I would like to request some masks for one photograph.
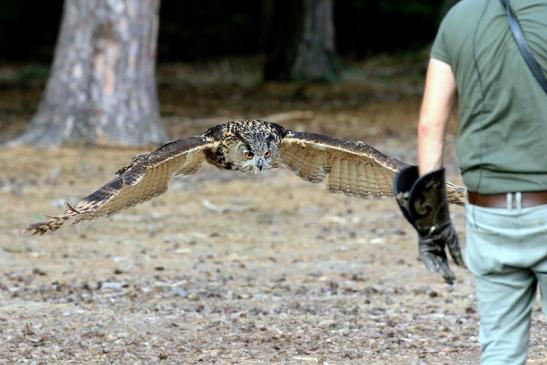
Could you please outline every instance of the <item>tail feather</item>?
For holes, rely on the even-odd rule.
[[[63,215],[55,217],[50,217],[49,220],[29,225],[25,228],[24,232],[29,234],[36,235],[42,235],[48,232],[55,231],[61,227],[70,217]]]
[[[28,234],[37,235],[42,235],[48,232],[52,232],[58,230],[65,222],[71,218],[80,214],[80,212],[67,203],[67,210],[61,215],[52,217],[48,216],[49,220],[32,224],[26,227],[23,232]]]
[[[449,203],[461,206],[465,205],[465,195],[466,189],[460,186],[454,184],[450,182],[446,182],[447,195]]]

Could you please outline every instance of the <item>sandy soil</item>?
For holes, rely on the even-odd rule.
[[[65,201],[72,202],[104,183],[138,151],[129,149],[69,147],[44,151],[27,148],[1,149],[0,157],[0,363],[57,364],[473,364],[479,362],[478,325],[471,274],[456,267],[457,280],[454,286],[445,285],[440,278],[427,272],[417,258],[416,236],[400,215],[393,200],[362,200],[326,193],[321,186],[307,183],[285,171],[277,171],[253,178],[208,168],[189,178],[175,180],[167,194],[108,219],[63,228],[54,234],[38,237],[21,236],[21,228],[44,217],[39,214],[57,214]],[[315,104],[266,105],[267,89],[259,107],[211,111],[221,121],[240,114],[267,115],[282,110],[307,108],[316,112],[312,119],[287,121],[289,127],[358,138],[407,161],[414,161],[414,119],[417,112],[417,98],[371,101],[358,106],[320,110],[321,99]],[[530,352],[530,364],[547,364],[547,323],[536,307]],[[211,125],[194,106],[194,115],[188,120],[164,110],[172,136],[195,134]],[[464,241],[464,210],[456,207],[451,210],[461,237]],[[452,144],[448,161],[452,179],[456,181]],[[14,122],[10,131],[21,130]],[[169,99],[162,104],[169,110]]]

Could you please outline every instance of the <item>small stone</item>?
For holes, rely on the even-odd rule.
[[[370,244],[377,245],[384,245],[385,241],[385,239],[380,237],[375,237],[370,240]]]
[[[319,359],[313,357],[301,356],[294,356],[292,359],[296,361],[302,361],[312,363],[319,363]]]
[[[189,292],[186,290],[182,288],[174,288],[172,292],[174,297],[186,298],[189,296]]]
[[[178,254],[187,254],[192,252],[193,251],[189,248],[179,248],[173,251],[175,252],[173,253]]]
[[[111,290],[120,291],[123,289],[124,285],[124,283],[120,282],[102,282],[100,285],[100,289]]]

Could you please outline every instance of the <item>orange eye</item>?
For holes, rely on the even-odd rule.
[[[249,159],[253,159],[254,155],[254,153],[249,151],[248,151],[244,153],[244,155],[247,159],[251,160]]]
[[[264,155],[264,157],[268,158],[272,156],[272,154],[271,150],[268,150]]]

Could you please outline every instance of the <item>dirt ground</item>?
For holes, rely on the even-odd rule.
[[[173,181],[169,193],[107,219],[66,227],[42,238],[21,235],[23,226],[60,211],[65,201],[73,202],[112,178],[113,172],[143,150],[107,147],[93,148],[75,146],[41,151],[28,147],[0,148],[0,364],[57,364],[477,364],[479,356],[477,311],[474,299],[472,275],[456,267],[457,282],[452,287],[428,272],[417,259],[416,237],[391,200],[364,200],[326,193],[320,185],[307,184],[284,169],[253,177],[206,168],[194,176]],[[368,85],[345,83],[327,88],[313,85],[302,87],[234,84],[229,72],[220,89],[206,78],[210,73],[205,69],[199,82],[171,85],[160,78],[162,111],[172,139],[197,133],[216,123],[239,117],[261,117],[284,112],[305,111],[306,116],[287,117],[286,127],[360,139],[406,161],[415,162],[414,125],[418,109],[419,86],[411,81],[385,88],[370,74]],[[22,130],[39,98],[39,90],[0,89],[0,114],[3,118],[2,137],[4,141]],[[547,321],[535,307],[529,364],[547,364]],[[465,237],[464,208],[454,207],[451,212],[463,242]],[[448,161],[450,178],[457,182],[453,141],[451,132]],[[185,67],[163,70],[184,79]],[[214,69],[221,79],[224,65]]]

